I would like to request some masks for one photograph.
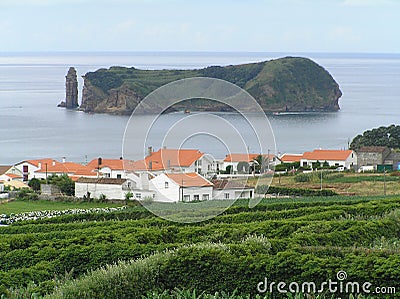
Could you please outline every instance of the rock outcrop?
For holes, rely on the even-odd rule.
[[[70,67],[66,76],[66,90],[65,107],[68,109],[74,109],[78,107],[79,106],[78,101],[78,83],[77,76],[75,68],[71,67]]]
[[[180,79],[199,76],[223,79],[241,87],[250,93],[257,101],[265,112],[287,112],[336,111],[340,109],[338,101],[342,94],[338,85],[329,73],[324,68],[307,58],[291,57],[286,57],[263,62],[222,67],[216,66],[195,70],[141,70],[133,68],[115,67],[108,69],[103,69],[87,73],[84,77],[84,82],[81,109],[86,112],[122,114],[130,114],[145,96],[160,86]],[[223,107],[214,101],[204,102],[187,101],[173,107],[170,110],[224,111],[229,111],[228,107]]]

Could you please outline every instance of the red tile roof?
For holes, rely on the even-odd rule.
[[[213,184],[198,174],[196,173],[178,173],[174,174],[166,173],[165,175],[169,178],[175,182],[181,187],[202,187],[213,186]]]
[[[50,158],[46,158],[42,159],[30,160],[23,161],[17,164],[21,164],[25,162],[29,163],[37,167],[39,167],[39,164],[44,165],[47,163],[48,166],[52,165],[54,163],[60,163],[55,160]]]
[[[247,154],[234,153],[226,155],[224,162],[250,162],[257,158],[260,155],[258,154]]]
[[[117,185],[121,185],[127,181],[127,179],[113,178],[88,178],[82,177],[76,180],[77,183],[96,184],[100,184]]]
[[[0,165],[0,175],[5,173],[13,166],[2,165]]]
[[[36,172],[41,173],[45,173],[47,170],[47,173],[64,173],[82,176],[96,176],[96,173],[89,167],[76,163],[72,162],[68,162],[60,163],[59,162],[54,165],[47,165],[47,169],[46,171],[46,166],[42,164],[42,168]]]
[[[4,174],[13,179],[16,178],[23,178],[21,176],[16,174],[10,173],[8,173]]]
[[[352,150],[315,150],[311,152],[305,152],[302,159],[313,160],[326,161],[324,160],[339,161],[343,161],[347,159],[352,153]]]
[[[243,154],[239,153],[232,153],[225,156],[224,162],[251,162],[257,158],[260,154],[252,154],[248,153]],[[274,155],[270,153],[269,158],[271,161],[274,157]],[[264,154],[261,155],[266,159],[268,155]]]
[[[98,166],[98,159],[94,159],[88,163],[87,166],[92,169],[94,170],[99,168],[107,167],[113,170],[132,170],[133,164],[134,162],[130,160],[114,159],[102,159],[102,164]]]
[[[254,189],[254,187],[249,186],[245,183],[247,182],[240,181],[236,181],[225,179],[215,179],[211,181],[214,187],[214,189]]]
[[[302,159],[303,155],[301,154],[283,154],[280,159],[282,162],[287,163],[299,162]]]
[[[177,168],[182,167],[188,167],[192,165],[196,161],[201,158],[204,154],[198,150],[192,149],[161,149],[156,152],[152,152],[150,156],[148,156],[143,160],[137,161],[133,163],[133,170],[164,170],[169,169],[175,167]]]

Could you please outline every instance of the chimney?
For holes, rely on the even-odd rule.
[[[56,161],[53,160],[52,162],[52,166],[55,166],[56,162]]]
[[[66,161],[66,157],[62,157],[62,163],[65,163]]]
[[[41,169],[42,167],[42,163],[40,161],[38,164],[38,168]]]

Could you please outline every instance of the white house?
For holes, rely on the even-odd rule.
[[[94,159],[86,165],[94,171],[100,172],[102,177],[111,178],[127,178],[127,173],[132,171],[134,162],[130,160],[116,159],[105,159],[101,158],[97,159]]]
[[[245,199],[254,198],[254,187],[251,187],[240,181],[234,181],[225,179],[219,180],[216,179],[211,181],[213,185],[213,199],[236,200],[236,199],[245,198]]]
[[[346,169],[352,169],[357,163],[357,158],[355,153],[351,150],[322,150],[318,149],[311,152],[305,152],[300,160],[300,166],[311,166],[312,168],[313,163],[319,162],[321,164],[327,162],[330,166],[343,167]]]
[[[154,198],[156,193],[150,190],[138,189],[135,182],[129,179],[105,178],[88,178],[80,177],[75,183],[75,196],[79,198],[90,195],[91,198],[98,198],[103,195],[108,199],[124,200],[127,193],[132,193],[133,195],[132,199],[144,199],[145,197],[149,197]]]
[[[15,180],[22,181],[22,172],[19,171],[15,166],[1,165],[0,166],[0,181],[13,181]]]
[[[21,173],[22,173],[23,180],[24,182],[28,181],[33,178],[36,177],[36,171],[37,171],[43,168],[47,165],[49,168],[49,166],[53,166],[57,163],[60,163],[53,159],[39,159],[37,160],[28,160],[20,162],[16,164],[15,163],[15,168]]]
[[[148,156],[144,159],[133,163],[133,170],[137,172],[148,171],[155,174],[168,173],[189,173],[196,172],[203,175],[212,174],[217,172],[217,165],[211,156],[194,149],[168,149],[164,148],[154,152],[150,148]]]
[[[190,173],[163,173],[150,180],[150,189],[156,192],[155,200],[165,202],[176,202],[180,201],[187,202],[194,201],[211,200],[213,192],[213,184],[195,172]]]

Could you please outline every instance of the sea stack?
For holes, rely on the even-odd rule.
[[[68,109],[74,109],[78,107],[78,84],[76,71],[74,67],[70,67],[66,76],[66,92],[65,107]]]

